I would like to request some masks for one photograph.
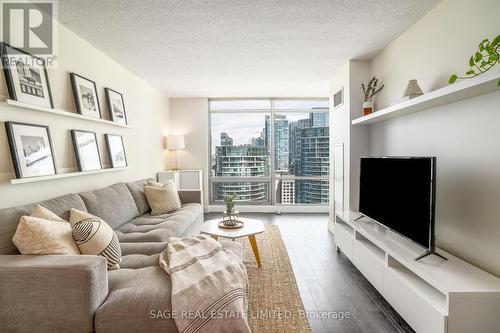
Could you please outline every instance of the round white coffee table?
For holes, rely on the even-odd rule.
[[[218,239],[220,237],[229,238],[233,240],[244,237],[248,237],[257,263],[258,267],[261,267],[261,261],[259,253],[255,236],[257,234],[265,232],[265,227],[262,221],[254,219],[240,217],[239,220],[243,222],[244,224],[241,228],[231,229],[221,228],[218,224],[223,220],[221,218],[205,221],[201,230],[201,233],[207,234],[211,235],[214,239]]]

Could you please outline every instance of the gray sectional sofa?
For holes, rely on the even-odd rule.
[[[171,237],[187,237],[198,233],[203,223],[200,191],[179,191],[183,207],[170,214],[152,216],[142,189],[147,179],[131,183],[120,183],[90,192],[69,194],[39,203],[68,221],[70,208],[76,208],[98,216],[112,226],[120,241],[123,257],[119,270],[107,271],[105,258],[97,256],[40,256],[20,255],[12,241],[19,219],[23,215],[29,215],[35,204],[0,210],[0,331],[43,332],[93,332],[177,332],[174,320],[167,317],[171,306],[171,282],[169,276],[159,267],[158,257]]]

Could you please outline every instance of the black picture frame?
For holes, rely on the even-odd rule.
[[[108,158],[112,168],[123,168],[128,166],[128,162],[124,145],[123,138],[121,135],[111,134],[105,134],[105,139],[107,148]],[[113,138],[118,138],[116,137],[120,138],[122,148],[123,152],[123,156],[125,165],[117,165],[113,157],[113,148],[111,145],[110,139]]]
[[[74,151],[75,157],[77,163],[78,171],[80,172],[91,171],[102,170],[102,162],[101,160],[99,147],[96,133],[91,131],[79,130],[73,129],[72,131],[71,129],[71,134]],[[99,163],[99,168],[91,169],[84,169],[84,164],[83,157],[78,145],[78,139],[77,134],[79,133],[84,133],[93,134],[95,143],[95,146],[97,151],[97,155]]]
[[[56,162],[55,155],[52,142],[50,130],[49,126],[19,122],[6,121],[5,124],[6,132],[10,151],[15,173],[17,178],[32,178],[36,177],[53,175],[57,174]],[[14,128],[15,125],[31,127],[37,127],[45,129],[50,150],[50,154],[52,161],[53,173],[46,174],[34,176],[27,176],[24,172],[21,164],[20,153],[24,153],[18,151],[17,147],[16,134]]]
[[[102,119],[102,115],[100,107],[99,98],[97,88],[95,81],[73,72],[69,74],[71,83],[74,100],[77,112],[81,115],[86,115],[84,116],[92,117],[98,119]],[[98,117],[93,115],[89,115],[84,109],[81,103],[81,100],[78,91],[77,80],[84,80],[92,84],[96,100],[95,103],[97,109]]]
[[[47,89],[47,95],[50,106],[50,108],[54,108],[52,94],[48,74],[45,63],[45,61],[43,58],[37,57],[20,49],[13,47],[7,43],[3,42],[0,42],[0,56],[8,90],[9,96],[12,100],[47,107],[47,106],[42,104],[38,104],[35,102],[29,102],[21,99],[19,94],[24,93],[26,96],[26,93],[16,91],[16,86],[15,84],[11,66],[6,64],[10,62],[8,60],[11,55],[7,50],[8,47],[20,54],[23,54],[38,60],[34,63],[42,63],[41,67],[44,74],[45,80],[44,79]]]
[[[127,125],[128,121],[126,111],[123,95],[117,91],[110,88],[105,88],[105,94],[107,107],[109,115],[111,121],[124,124]],[[123,122],[119,121],[119,118],[116,117],[111,99],[110,93],[119,95],[121,101],[121,105],[123,109]]]

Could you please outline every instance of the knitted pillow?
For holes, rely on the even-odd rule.
[[[82,255],[98,255],[106,257],[108,269],[118,269],[122,258],[120,244],[116,235],[116,234],[110,226],[100,218],[85,212],[73,208],[70,212],[70,222],[72,226],[72,231],[73,237]]]
[[[155,216],[156,215],[166,214],[181,208],[181,203],[175,184],[171,181],[167,181],[165,184],[148,181],[148,185],[144,187],[144,192],[149,205],[151,208],[151,215]]]

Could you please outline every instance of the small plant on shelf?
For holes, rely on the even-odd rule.
[[[368,115],[374,111],[374,99],[377,94],[384,88],[384,84],[378,88],[377,88],[379,80],[374,76],[368,83],[365,87],[364,83],[360,84],[364,95],[363,112],[364,115]]]
[[[470,68],[463,76],[459,76],[456,74],[451,75],[449,79],[450,84],[456,83],[457,79],[470,79],[480,75],[488,71],[497,64],[500,60],[500,34],[492,42],[488,39],[483,40],[479,45],[477,50],[474,55],[470,56],[469,63]],[[496,85],[500,88],[500,79]]]

